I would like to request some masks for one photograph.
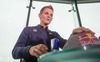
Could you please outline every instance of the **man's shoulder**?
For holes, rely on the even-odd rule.
[[[37,26],[27,26],[23,29],[30,30],[34,28],[37,28]]]
[[[38,27],[34,26],[28,26],[24,27],[23,31],[27,33],[30,33],[34,31],[32,30],[34,30]]]
[[[28,26],[24,27],[24,30],[30,30],[34,28],[34,26]]]

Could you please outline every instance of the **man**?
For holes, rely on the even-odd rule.
[[[25,27],[20,36],[19,37],[18,41],[17,42],[14,47],[13,52],[12,50],[12,55],[14,59],[24,59],[23,62],[37,62],[37,58],[41,55],[51,51],[50,45],[50,41],[52,38],[56,38],[60,40],[59,41],[58,43],[60,48],[62,48],[67,41],[68,40],[63,39],[57,32],[51,31],[48,29],[48,26],[51,22],[53,18],[53,15],[54,11],[52,6],[44,6],[40,11],[39,15],[38,15],[40,19],[40,24],[36,26],[32,27]],[[92,31],[86,28],[82,27],[74,29],[72,35],[83,32],[88,32],[93,33]]]

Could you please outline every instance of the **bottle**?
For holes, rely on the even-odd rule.
[[[55,51],[59,50],[59,43],[58,45],[59,39],[55,38],[54,38],[52,39],[51,40],[51,51]]]

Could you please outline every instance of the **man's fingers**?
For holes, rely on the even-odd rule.
[[[40,48],[45,48],[43,49],[48,50],[47,46],[46,46],[43,44],[39,44]]]
[[[73,30],[73,34],[75,34],[83,32],[83,29],[81,28],[77,28]]]
[[[47,53],[48,48],[43,44],[39,44],[35,46],[32,46],[29,50],[30,55],[38,57],[43,54],[46,53]]]
[[[39,54],[38,54],[36,49],[34,49],[33,54],[33,56],[39,57],[41,55]]]
[[[95,32],[91,31],[88,27],[87,29],[90,33],[95,34]]]
[[[47,53],[48,48],[43,44],[38,44],[40,45],[33,46],[30,48],[29,53],[33,56],[39,57],[41,55],[45,53]]]
[[[40,49],[42,53],[47,53],[47,50],[43,48]]]
[[[39,49],[35,48],[33,52],[36,57],[37,57],[43,54]]]
[[[96,34],[88,28],[82,27],[78,27],[80,28],[77,28],[73,30],[73,34],[75,34],[83,32],[88,32],[94,34]]]
[[[44,44],[40,44],[36,47],[43,53],[46,53],[48,49]]]

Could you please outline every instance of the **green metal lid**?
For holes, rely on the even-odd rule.
[[[72,48],[60,51],[51,52],[43,55],[38,58],[38,62],[100,62],[100,45],[87,45],[86,48],[87,46],[87,50],[84,50],[83,47],[76,48]]]

